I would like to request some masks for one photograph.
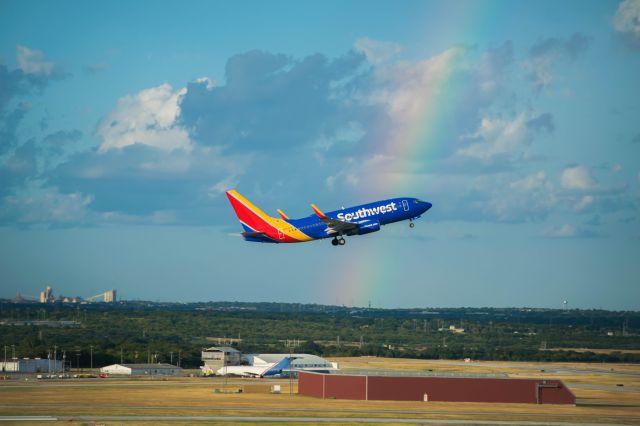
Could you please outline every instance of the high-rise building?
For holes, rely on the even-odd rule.
[[[39,296],[40,303],[47,303],[53,301],[53,297],[52,288],[48,285],[45,290],[41,292],[40,293],[40,298]]]
[[[115,303],[116,301],[116,291],[115,289],[113,290],[109,290],[104,293],[104,302],[109,303]]]

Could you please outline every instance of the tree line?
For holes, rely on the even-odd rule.
[[[59,360],[63,354],[71,367],[98,367],[122,361],[126,363],[172,362],[186,368],[196,368],[201,365],[201,349],[222,343],[233,346],[246,353],[301,352],[327,356],[355,356],[366,355],[409,358],[544,361],[640,362],[640,355],[623,351],[640,348],[640,314],[636,312],[617,312],[597,310],[564,310],[475,308],[390,310],[291,304],[256,304],[232,302],[197,304],[167,304],[143,302],[79,305],[51,304],[19,304],[0,302],[0,351],[6,348],[7,356],[47,358],[55,347]],[[74,321],[73,325],[61,326],[32,323],[37,320]],[[608,353],[573,351],[568,348],[614,349]]]

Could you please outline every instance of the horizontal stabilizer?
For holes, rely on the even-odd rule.
[[[257,237],[268,237],[268,235],[266,233],[262,232],[243,232],[240,234],[244,237],[256,238]]]

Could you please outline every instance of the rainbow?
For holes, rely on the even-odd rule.
[[[414,65],[423,72],[413,84],[400,87],[394,98],[390,99],[389,113],[395,125],[392,129],[378,129],[387,137],[372,150],[376,153],[364,161],[374,161],[381,172],[376,174],[378,179],[366,184],[365,197],[375,199],[387,196],[428,196],[428,188],[422,187],[431,160],[439,154],[438,149],[446,146],[448,136],[454,124],[454,109],[460,102],[465,89],[458,72],[465,52],[465,48],[456,47]],[[391,260],[392,256],[379,244],[368,242],[355,254],[341,259],[339,280],[335,280],[328,292],[331,304],[336,303],[352,306],[366,306],[371,303],[378,308],[383,301],[393,300],[394,283],[401,274],[401,263]]]

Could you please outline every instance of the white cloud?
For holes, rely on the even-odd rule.
[[[478,129],[472,134],[463,136],[463,139],[473,140],[472,144],[464,148],[459,149],[456,153],[457,156],[469,157],[482,160],[490,160],[495,156],[507,154],[513,154],[521,151],[524,144],[530,142],[530,136],[526,125],[527,121],[525,113],[521,113],[512,120],[506,120],[499,118],[483,118]]]
[[[445,80],[454,66],[455,62],[461,58],[465,50],[457,47],[446,50],[440,54],[419,62],[401,62],[394,66],[381,69],[377,76],[383,85],[384,89],[373,94],[369,99],[374,103],[381,103],[386,104],[389,114],[395,123],[400,125],[411,124],[428,112],[427,109],[436,105],[433,101],[446,92],[446,88],[439,84]],[[424,100],[429,98],[430,102]]]
[[[385,175],[384,179],[394,179],[384,171],[385,166],[392,162],[394,158],[390,156],[379,154],[374,154],[367,158],[361,159],[348,158],[341,170],[333,175],[327,177],[325,181],[327,188],[332,191],[337,186],[348,186],[352,188],[359,188],[361,182],[369,182],[375,179],[379,179],[381,174]],[[364,187],[359,189],[364,191]]]
[[[403,47],[399,44],[391,42],[387,42],[375,40],[365,37],[357,40],[354,46],[356,50],[364,53],[370,63],[375,64],[379,64],[387,61],[402,51]]]
[[[204,84],[206,89],[208,90],[212,90],[215,86],[215,82],[209,78],[207,77],[200,77],[195,80],[196,83]]]
[[[152,213],[149,218],[151,223],[158,225],[168,224],[175,223],[177,219],[176,211],[172,210],[159,210]]]
[[[584,210],[593,204],[595,199],[592,195],[584,195],[575,205],[575,209],[578,211],[582,211]]]
[[[522,64],[523,68],[529,73],[529,78],[533,81],[535,88],[539,91],[549,86],[554,79],[553,68],[558,62],[566,59],[575,60],[588,46],[591,40],[590,38],[579,33],[575,33],[571,37],[565,38],[548,38],[540,41],[532,46],[529,54]]]
[[[214,198],[227,191],[234,188],[238,185],[238,180],[237,176],[229,176],[219,181],[215,184],[209,188],[208,195],[209,197]]]
[[[578,165],[564,169],[561,177],[561,183],[564,188],[570,190],[587,191],[596,189],[597,184],[588,168],[582,165]]]
[[[489,198],[486,202],[486,210],[500,221],[515,222],[526,220],[535,220],[546,216],[558,202],[554,185],[548,180],[545,171],[539,171],[509,183],[509,179],[501,179],[497,177],[488,176],[480,180],[481,184],[480,190],[488,193]]]
[[[366,133],[360,122],[350,121],[346,126],[337,129],[332,136],[323,135],[316,140],[314,144],[314,148],[321,152],[325,152],[330,150],[335,147],[351,146],[361,140]]]
[[[550,69],[552,61],[551,57],[543,57],[530,60],[524,62],[523,67],[530,72],[530,78],[532,79],[537,90],[540,90],[549,86],[553,79],[553,76]]]
[[[345,184],[353,188],[356,188],[360,182],[360,179],[357,173],[341,171],[334,175],[327,177],[325,181],[327,188],[332,192],[337,184]]]
[[[537,134],[554,132],[553,114],[545,113],[537,115],[529,112],[521,112],[510,119],[499,116],[488,116],[482,118],[478,127],[474,132],[463,135],[459,138],[464,145],[455,151],[453,160],[477,160],[485,165],[494,164],[503,164],[507,161],[527,160],[531,158],[527,151],[527,146],[531,144]]]
[[[143,162],[140,165],[140,169],[143,170],[170,174],[183,173],[188,171],[191,165],[189,156],[175,155],[174,156],[170,156]]]
[[[555,226],[547,229],[544,233],[544,236],[550,238],[568,238],[597,238],[601,235],[587,228],[581,227],[577,227],[571,224],[564,224],[559,226]]]
[[[88,216],[88,207],[94,197],[77,192],[64,194],[54,187],[46,187],[31,185],[15,195],[6,196],[0,211],[0,217],[4,221],[8,220],[26,224],[37,223],[74,223],[83,222]]]
[[[573,225],[567,224],[559,226],[550,228],[545,232],[545,236],[555,238],[570,238],[575,237],[579,234],[577,228]]]
[[[17,45],[17,57],[18,67],[26,74],[30,74],[42,76],[48,76],[54,73],[55,67],[54,63],[45,59],[44,54],[40,51],[31,49],[25,46]]]
[[[135,144],[142,144],[152,146],[165,151],[171,151],[175,149],[191,150],[191,144],[187,130],[178,124],[176,120],[180,112],[179,101],[180,96],[184,94],[186,89],[174,91],[170,85],[165,83],[159,86],[143,90],[135,95],[130,95],[119,99],[115,109],[105,116],[101,121],[98,127],[97,133],[103,140],[98,152],[103,153],[111,149],[121,148]]]
[[[614,29],[621,34],[630,47],[636,49],[640,49],[640,0],[625,0],[620,3],[613,20]]]
[[[96,222],[111,224],[146,224],[163,225],[179,223],[179,219],[175,210],[156,210],[147,215],[132,215],[116,211],[111,211],[98,213],[94,213],[93,217]]]
[[[510,183],[510,188],[520,191],[528,191],[544,189],[549,189],[549,183],[547,179],[545,171],[539,171],[523,178]]]

